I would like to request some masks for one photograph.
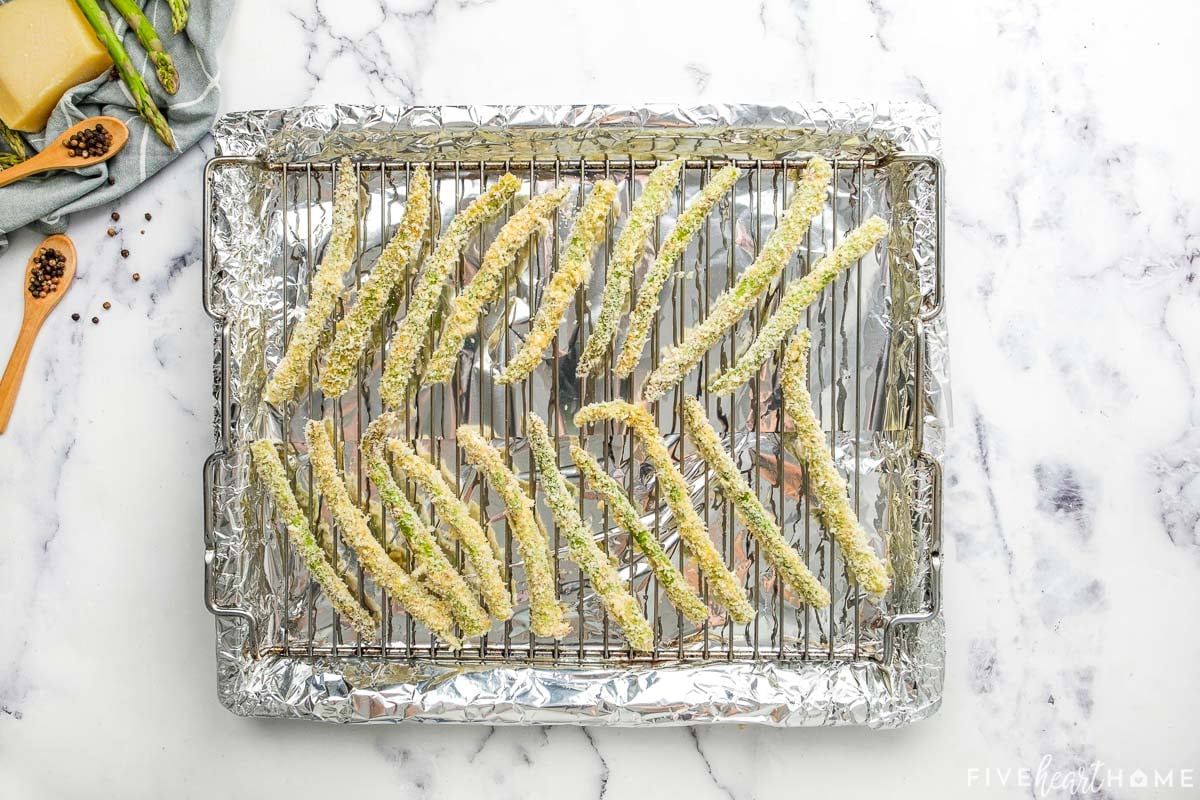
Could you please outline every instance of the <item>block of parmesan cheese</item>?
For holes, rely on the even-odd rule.
[[[110,57],[72,0],[10,0],[0,5],[0,120],[14,130],[33,132],[42,130],[55,106],[67,89],[96,77],[112,66]]]

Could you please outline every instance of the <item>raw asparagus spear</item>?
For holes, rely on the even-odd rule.
[[[158,33],[134,0],[110,0],[111,4],[126,21],[154,64],[159,83],[168,94],[174,95],[178,91],[179,78],[171,56],[166,52]]]
[[[105,46],[113,60],[115,66],[129,90],[140,115],[170,149],[175,150],[175,143],[173,134],[166,120],[153,101],[146,86],[104,12],[94,0],[74,0],[95,32],[99,41]]]
[[[173,32],[177,34],[184,30],[187,24],[189,15],[189,4],[190,0],[167,0],[172,16]]]

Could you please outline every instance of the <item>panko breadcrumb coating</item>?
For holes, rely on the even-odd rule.
[[[728,569],[709,536],[702,520],[693,507],[685,479],[676,466],[649,412],[643,407],[623,401],[607,401],[584,406],[575,414],[574,422],[578,428],[607,419],[623,423],[631,427],[642,443],[647,458],[653,467],[665,500],[675,516],[680,537],[689,553],[704,574],[716,602],[727,609],[736,622],[747,623],[754,617],[755,611],[733,573]]]
[[[503,564],[494,552],[491,540],[478,521],[444,478],[440,469],[399,439],[391,438],[386,441],[387,453],[391,455],[395,465],[407,478],[416,482],[430,499],[440,519],[448,526],[453,537],[460,542],[477,578],[481,593],[488,608],[497,619],[504,620],[511,618],[513,611],[510,595],[504,580]]]
[[[808,356],[811,336],[805,329],[793,337],[786,350],[781,379],[785,414],[792,420],[805,458],[811,490],[820,504],[822,521],[840,547],[852,578],[869,594],[880,596],[887,592],[890,582],[885,565],[876,555],[850,504],[847,484],[840,474],[826,445],[825,435],[814,411],[808,388]]]
[[[380,383],[380,395],[387,407],[394,408],[403,404],[417,376],[419,359],[427,338],[432,319],[461,252],[475,229],[498,214],[521,186],[520,180],[512,174],[505,174],[465,209],[457,214],[439,239],[433,253],[426,261],[417,285],[409,301],[406,313],[388,344],[388,353]]]
[[[621,378],[627,378],[637,366],[660,305],[660,293],[676,262],[684,253],[689,243],[697,234],[718,202],[733,186],[742,173],[737,167],[729,166],[717,172],[703,189],[693,197],[664,242],[655,261],[645,276],[639,288],[635,307],[631,314],[626,337],[614,368],[614,373]]]
[[[377,487],[384,505],[413,551],[416,564],[424,569],[423,583],[436,595],[446,602],[464,637],[473,637],[488,631],[491,626],[490,620],[463,577],[455,569],[438,541],[397,484],[385,457],[385,445],[388,427],[394,420],[384,415],[372,422],[365,432],[360,448],[370,479]]]
[[[565,607],[557,601],[557,582],[553,571],[548,538],[540,531],[533,512],[534,501],[522,490],[519,480],[505,464],[501,453],[494,448],[470,425],[462,425],[457,430],[456,435],[467,459],[499,494],[503,503],[512,534],[522,554],[529,588],[531,629],[535,635],[562,639],[572,628],[564,618]]]
[[[734,366],[712,380],[709,385],[709,392],[715,394],[729,394],[751,378],[800,320],[805,308],[815,301],[824,287],[834,280],[839,274],[871,250],[888,232],[887,222],[874,215],[849,233],[828,255],[816,262],[809,273],[801,279],[790,284],[784,294],[775,313],[761,329],[751,346]]]
[[[667,349],[662,355],[658,366],[648,377],[642,389],[642,398],[647,401],[656,400],[700,362],[708,350],[753,307],[756,300],[780,273],[800,245],[812,219],[820,215],[832,173],[829,163],[818,157],[809,162],[802,174],[793,201],[754,262],[739,277],[735,285],[721,294],[712,305],[704,321],[684,334],[681,344]]]
[[[589,485],[598,491],[620,527],[628,533],[654,573],[673,605],[688,619],[694,622],[704,622],[710,613],[703,601],[688,584],[684,576],[672,562],[656,538],[642,523],[639,515],[623,489],[611,476],[604,472],[598,462],[578,445],[573,443],[571,449],[573,461]]]
[[[336,610],[365,641],[376,641],[379,636],[379,621],[363,607],[331,564],[309,528],[306,516],[299,506],[291,488],[286,471],[276,451],[278,443],[264,439],[253,442],[250,447],[255,470],[274,501],[278,513],[298,554],[304,561],[310,573]]]
[[[528,243],[532,235],[548,230],[550,218],[570,192],[570,186],[563,186],[535,197],[506,223],[488,249],[480,267],[472,279],[451,303],[451,309],[425,376],[425,384],[445,383],[449,380],[466,337],[475,330],[484,306],[494,301],[501,290],[506,268],[516,257],[518,251]]]
[[[308,304],[303,318],[295,325],[283,356],[273,373],[264,393],[264,400],[275,405],[288,401],[308,374],[310,357],[317,348],[321,335],[343,292],[346,274],[353,264],[357,245],[359,192],[358,178],[349,159],[343,159],[340,163],[333,204],[331,237],[319,267],[312,277]]]
[[[320,385],[323,393],[330,398],[340,397],[350,389],[355,376],[359,359],[396,286],[401,283],[407,268],[417,263],[428,227],[431,198],[431,184],[427,168],[422,164],[412,173],[410,192],[399,227],[377,260],[360,288],[354,305],[337,326],[334,341],[322,367]]]
[[[646,241],[654,227],[655,220],[665,212],[681,176],[682,158],[657,166],[647,179],[643,192],[632,205],[628,220],[614,248],[603,291],[600,311],[590,336],[577,364],[576,375],[583,377],[597,370],[616,332],[623,308],[631,291],[631,278],[642,257]]]
[[[538,364],[544,351],[551,343],[578,288],[587,284],[592,272],[592,252],[603,238],[608,218],[612,212],[617,192],[617,185],[612,180],[602,180],[595,184],[573,224],[567,247],[558,269],[550,279],[527,336],[521,347],[495,379],[498,384],[511,384],[526,378]]]
[[[612,620],[623,632],[633,650],[645,652],[653,649],[653,631],[634,598],[620,577],[612,561],[596,543],[593,535],[581,519],[573,496],[568,490],[559,469],[555,452],[545,422],[535,414],[529,413],[526,417],[527,433],[531,450],[545,495],[545,501],[567,542],[570,555],[587,577]]]
[[[808,568],[796,550],[784,538],[778,526],[761,504],[721,442],[709,421],[703,407],[696,398],[687,395],[683,400],[683,412],[687,434],[704,460],[713,470],[722,493],[733,505],[738,516],[756,541],[760,552],[782,581],[796,592],[806,603],[819,608],[830,604],[830,594]]]
[[[330,508],[344,541],[355,551],[363,568],[379,586],[385,589],[392,598],[401,603],[412,617],[428,627],[452,649],[459,649],[461,644],[454,632],[454,621],[446,605],[430,593],[394,562],[370,530],[366,516],[352,500],[337,466],[334,448],[324,425],[318,420],[309,420],[306,425],[306,437],[315,484]]]

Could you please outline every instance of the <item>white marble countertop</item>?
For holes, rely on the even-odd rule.
[[[215,701],[213,622],[201,603],[200,465],[211,444],[210,326],[199,305],[200,173],[206,154],[197,148],[119,204],[121,235],[107,238],[108,210],[78,216],[69,227],[82,255],[81,277],[39,341],[12,424],[0,448],[0,797],[315,797],[352,786],[378,797],[636,797],[744,798],[773,796],[1038,797],[1037,769],[1049,757],[1048,776],[1098,761],[1123,777],[1107,787],[1108,797],[1197,796],[1200,756],[1192,724],[1200,708],[1194,675],[1200,640],[1176,633],[1200,604],[1200,416],[1200,288],[1195,272],[1200,246],[1200,161],[1192,158],[1200,13],[1186,0],[961,3],[888,0],[565,4],[508,0],[361,0],[338,2],[243,0],[235,11],[220,63],[224,110],[320,103],[667,101],[686,103],[856,97],[922,99],[942,111],[948,171],[948,288],[955,408],[945,496],[948,663],[944,706],[933,719],[901,731],[832,730],[341,727],[236,719]],[[6,352],[19,326],[22,264],[39,238],[26,230],[0,260],[0,348]],[[1130,789],[1137,769],[1172,773],[1175,789]]]

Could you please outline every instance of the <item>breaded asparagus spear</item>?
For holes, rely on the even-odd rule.
[[[584,406],[575,414],[574,422],[578,428],[605,419],[621,422],[631,427],[642,443],[647,458],[653,466],[665,500],[675,516],[680,537],[690,555],[705,575],[716,601],[728,610],[732,618],[739,623],[750,622],[755,613],[736,577],[726,566],[692,504],[685,479],[676,466],[650,414],[645,408],[623,401],[607,401]]]
[[[362,591],[356,574],[357,570],[352,570],[350,564],[339,560],[334,537],[329,524],[318,516],[314,521],[311,529],[315,539],[324,552],[329,562],[355,598],[361,598],[360,602],[376,620],[381,619],[381,610],[372,592]],[[314,508],[312,498],[301,486],[295,485],[293,491],[295,499],[300,509]],[[288,475],[294,477],[294,472]]]
[[[315,484],[329,506],[345,542],[354,550],[365,571],[418,621],[426,625],[452,649],[460,648],[461,644],[454,632],[454,621],[446,605],[427,591],[393,561],[369,529],[366,515],[353,503],[337,466],[333,445],[324,425],[318,420],[309,420],[306,426],[306,437]]]
[[[472,637],[487,632],[491,628],[490,620],[464,579],[454,568],[434,536],[395,480],[385,457],[385,447],[388,427],[394,420],[384,416],[375,420],[368,426],[360,446],[369,477],[379,490],[384,506],[393,518],[415,555],[416,564],[424,569],[424,584],[436,595],[446,602],[464,637]]]
[[[710,423],[703,407],[695,397],[685,396],[682,402],[687,434],[704,460],[713,470],[722,493],[733,505],[738,516],[757,542],[761,553],[783,582],[797,592],[805,602],[817,608],[829,605],[830,595],[808,568],[795,549],[784,538],[779,528],[764,508],[721,443]]]
[[[392,456],[395,466],[409,479],[415,481],[430,498],[439,518],[445,522],[454,538],[460,542],[473,568],[487,607],[496,618],[503,620],[511,618],[513,612],[511,598],[504,580],[503,565],[494,552],[491,541],[480,524],[471,514],[466,504],[461,501],[436,466],[421,456],[402,440],[391,438],[386,441],[387,452]]]
[[[805,308],[816,300],[823,288],[831,282],[844,270],[871,250],[888,233],[888,225],[880,218],[874,215],[852,231],[828,255],[816,262],[809,273],[801,279],[790,284],[785,292],[775,313],[761,329],[751,346],[734,366],[712,380],[709,385],[709,391],[714,394],[729,394],[751,378],[799,321]]]
[[[380,394],[386,407],[398,407],[403,403],[416,382],[419,360],[433,317],[459,255],[475,229],[498,214],[521,186],[520,180],[511,174],[505,174],[465,209],[457,214],[439,239],[432,255],[426,260],[422,273],[410,299],[406,314],[392,337],[380,384]]]
[[[552,343],[564,316],[578,288],[587,284],[592,272],[591,256],[596,246],[603,238],[607,221],[613,209],[617,191],[617,185],[609,179],[596,183],[573,224],[567,248],[559,267],[550,280],[524,343],[496,379],[497,384],[510,384],[526,378],[538,364],[545,349]]]
[[[637,547],[646,558],[648,564],[674,606],[688,619],[695,622],[704,622],[710,613],[703,601],[688,584],[684,576],[672,562],[656,538],[642,523],[639,515],[622,488],[613,478],[602,470],[598,462],[578,445],[572,443],[571,452],[574,463],[588,483],[600,493],[618,525],[629,534]]]
[[[550,218],[570,191],[570,186],[562,186],[535,197],[523,208],[511,217],[489,247],[478,271],[457,297],[452,300],[450,313],[426,372],[426,384],[444,383],[449,380],[466,336],[474,330],[484,306],[494,301],[501,290],[506,267],[512,262],[520,249],[528,243],[531,236],[547,230]]]
[[[756,300],[780,273],[797,249],[812,220],[821,213],[832,171],[828,163],[819,157],[809,162],[801,176],[795,196],[779,224],[771,234],[755,262],[740,275],[735,285],[721,294],[711,307],[704,321],[684,335],[679,345],[669,348],[662,355],[658,366],[647,379],[642,390],[642,398],[647,401],[656,400],[685,376],[741,317],[752,308]]]
[[[785,414],[791,418],[806,461],[810,485],[820,504],[823,522],[840,547],[852,578],[871,595],[883,595],[889,588],[890,580],[883,562],[877,557],[849,502],[846,482],[839,472],[826,445],[824,433],[814,411],[808,389],[808,355],[810,344],[810,332],[804,329],[793,337],[785,353],[781,379]]]
[[[741,173],[737,167],[729,166],[717,172],[706,186],[693,197],[662,246],[654,263],[639,288],[635,307],[630,316],[629,326],[623,346],[614,368],[614,373],[621,378],[629,377],[637,365],[660,306],[660,293],[676,262],[684,253],[691,240],[695,237],[718,202],[735,184]]]
[[[648,177],[643,192],[633,204],[625,227],[616,243],[604,286],[600,313],[577,365],[576,376],[583,377],[597,370],[616,332],[624,305],[630,293],[632,276],[642,257],[646,240],[654,228],[655,219],[665,212],[681,174],[682,158],[658,166]]]
[[[250,444],[253,464],[258,475],[273,499],[279,516],[285,525],[291,541],[312,575],[337,612],[345,619],[364,640],[375,641],[379,636],[379,621],[358,602],[357,598],[331,564],[309,528],[306,515],[300,508],[292,491],[286,471],[276,450],[277,443],[263,438]]]
[[[634,598],[620,577],[612,561],[597,545],[592,533],[583,522],[577,510],[573,495],[568,491],[559,469],[556,456],[545,422],[533,412],[526,415],[527,434],[537,470],[541,479],[546,503],[567,541],[571,557],[588,578],[611,618],[624,633],[631,647],[639,652],[653,650],[653,631]]]
[[[428,227],[431,201],[431,184],[427,168],[420,164],[412,174],[409,195],[398,229],[376,261],[358,293],[355,303],[337,327],[334,341],[323,365],[320,384],[323,393],[330,398],[340,397],[348,391],[353,383],[359,359],[370,338],[373,326],[377,323],[397,285],[401,283],[407,268],[417,263]]]
[[[289,400],[307,375],[310,357],[316,349],[321,335],[342,294],[345,276],[353,264],[357,244],[359,187],[356,173],[348,159],[343,159],[340,164],[333,204],[331,237],[319,267],[312,277],[309,300],[304,316],[295,326],[283,356],[273,373],[264,393],[267,403],[278,404]]]
[[[523,491],[517,478],[505,464],[500,452],[495,449],[470,425],[462,425],[457,430],[456,435],[467,459],[488,481],[501,497],[512,532],[523,557],[529,588],[531,629],[535,635],[561,639],[572,630],[564,618],[564,608],[557,600],[556,578],[553,571],[548,540],[539,530],[533,512],[534,501]]]

